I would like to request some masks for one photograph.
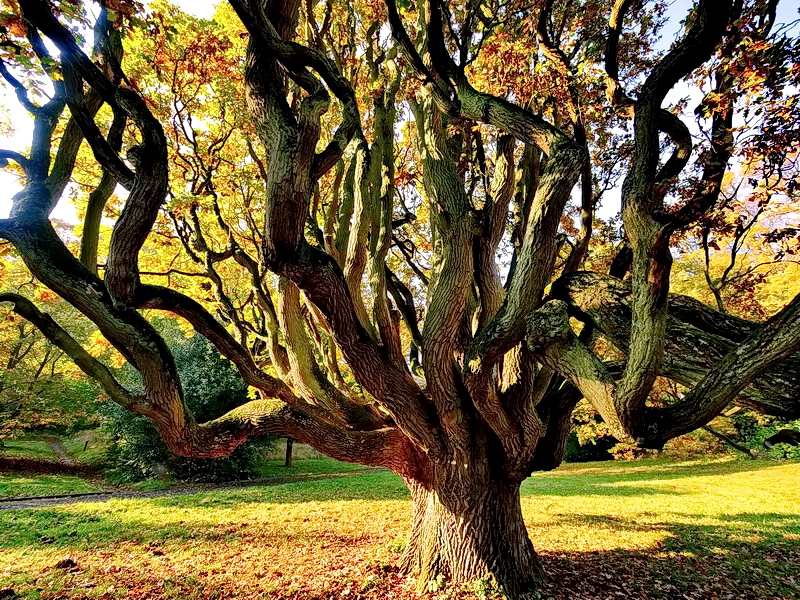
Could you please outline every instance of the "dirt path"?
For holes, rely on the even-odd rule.
[[[0,510],[28,509],[43,508],[59,505],[67,505],[86,502],[104,502],[112,499],[147,498],[195,494],[225,489],[233,489],[257,486],[268,486],[294,482],[343,477],[366,474],[382,470],[375,468],[365,468],[340,473],[302,474],[225,483],[220,484],[216,483],[183,484],[167,490],[135,491],[112,491],[101,493],[67,495],[62,497],[50,498],[43,497],[22,499],[14,499],[8,498],[0,499]]]
[[[58,463],[67,466],[79,466],[83,464],[70,453],[66,448],[62,440],[56,436],[49,435],[44,437],[43,439],[50,447],[56,456]]]

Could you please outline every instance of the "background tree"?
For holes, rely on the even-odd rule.
[[[0,356],[4,369],[0,373],[0,440],[32,436],[71,434],[80,430],[96,427],[99,423],[98,408],[105,397],[94,381],[86,379],[70,358],[46,339],[35,326],[12,312],[5,311],[0,317]],[[6,253],[5,259],[0,265],[4,289],[27,294],[62,323],[67,324],[74,335],[84,343],[90,343],[91,327],[78,313],[49,290],[35,281],[14,254],[9,244],[0,251]],[[69,237],[71,228],[59,227],[65,237]]]
[[[562,459],[572,411],[583,396],[617,439],[649,449],[706,424],[732,402],[766,414],[795,417],[800,413],[796,351],[800,346],[800,300],[795,298],[763,324],[720,312],[685,296],[669,295],[672,234],[698,223],[719,202],[729,164],[746,152],[767,178],[793,160],[797,142],[782,116],[793,112],[799,44],[776,26],[776,1],[702,0],[689,13],[674,44],[662,54],[652,48],[664,8],[630,2],[398,2],[231,1],[214,23],[193,21],[162,4],[147,18],[134,2],[101,2],[92,55],[81,37],[90,15],[80,3],[6,2],[2,74],[36,123],[31,151],[0,153],[24,172],[25,185],[0,229],[35,278],[80,311],[134,368],[141,380],[125,387],[64,328],[18,293],[0,295],[101,385],[114,402],[151,420],[169,449],[184,456],[213,457],[230,453],[250,436],[268,433],[300,439],[334,458],[391,468],[408,484],[416,511],[403,566],[425,582],[440,575],[459,581],[493,577],[513,599],[544,578],[521,517],[518,486],[532,470],[554,468]],[[203,424],[189,411],[174,355],[148,319],[153,310],[179,315],[216,347],[260,397]],[[59,239],[47,217],[71,178],[84,142],[99,167],[78,254]],[[605,272],[578,271],[590,252],[594,206],[621,178],[625,243]],[[697,110],[700,141],[696,143],[678,105],[665,109],[667,94],[686,77],[712,82]],[[759,109],[760,142],[741,148],[732,137],[735,112]],[[659,375],[679,381],[688,391],[674,403],[659,406],[648,400]],[[114,222],[107,248],[99,242],[103,210]],[[741,93],[759,76],[768,103]],[[599,345],[612,344],[625,360],[605,363]],[[122,204],[109,204],[113,182],[125,190]],[[61,55],[53,58],[41,36],[48,37]],[[568,206],[580,181],[580,207]]]

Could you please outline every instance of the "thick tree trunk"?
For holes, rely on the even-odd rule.
[[[414,505],[414,519],[408,546],[402,560],[402,566],[405,571],[418,577],[418,586],[422,592],[428,583],[442,576],[445,580],[460,583],[483,580],[503,588],[509,599],[517,598],[522,594],[535,589],[545,581],[545,575],[527,532],[522,516],[518,482],[504,481],[487,483],[481,476],[465,480],[463,471],[456,477],[438,478],[434,486],[407,480]]]

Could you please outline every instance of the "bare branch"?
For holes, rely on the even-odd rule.
[[[30,162],[28,158],[17,152],[9,150],[0,149],[0,168],[7,168],[9,159],[13,160],[19,164],[25,174],[28,174],[30,167]]]
[[[9,72],[4,60],[0,60],[0,75],[11,85],[14,90],[19,102],[34,117],[41,113],[41,108],[32,103],[27,96],[27,90],[24,85]]]

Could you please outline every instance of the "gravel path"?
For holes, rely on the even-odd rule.
[[[134,491],[114,491],[95,493],[60,495],[56,497],[14,498],[0,498],[0,510],[47,508],[51,506],[74,504],[84,502],[104,502],[112,499],[145,498],[194,494],[225,489],[233,489],[257,486],[279,485],[286,483],[360,475],[383,470],[376,468],[365,468],[339,473],[302,474],[223,483],[210,483],[182,484],[166,490]]]

